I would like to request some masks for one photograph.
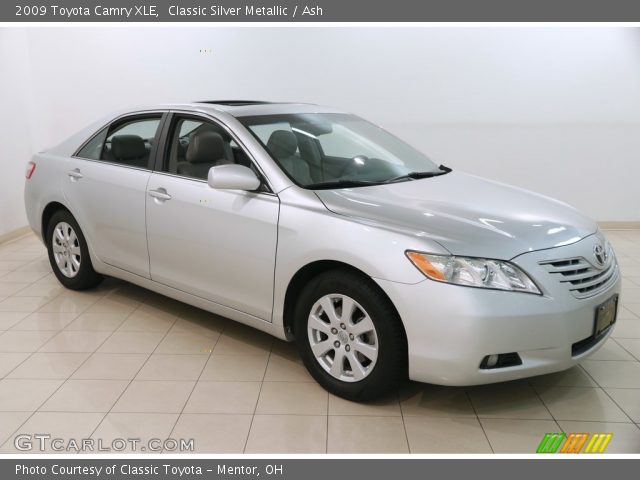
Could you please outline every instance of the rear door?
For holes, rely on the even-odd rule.
[[[141,276],[150,278],[145,219],[145,201],[146,189],[151,173],[163,112],[152,112],[121,117],[95,135],[70,160],[63,181],[63,192],[94,252],[102,262]]]

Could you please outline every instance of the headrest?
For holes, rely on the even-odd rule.
[[[267,149],[277,158],[284,158],[293,156],[297,149],[297,138],[293,132],[286,130],[276,130],[271,134],[267,144]]]
[[[119,160],[126,160],[137,159],[145,156],[146,152],[145,142],[140,136],[134,135],[125,134],[112,137],[111,142],[111,151],[114,157]]]
[[[207,162],[212,163],[224,158],[224,142],[222,136],[218,133],[210,131],[204,131],[194,134],[191,138],[187,150],[185,160],[191,163],[203,163]]]

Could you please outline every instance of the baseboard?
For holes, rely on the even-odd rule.
[[[612,230],[633,230],[640,229],[640,221],[600,221],[598,223],[601,229]]]
[[[1,235],[0,236],[0,244],[3,244],[24,236],[31,232],[30,226],[24,226]]]

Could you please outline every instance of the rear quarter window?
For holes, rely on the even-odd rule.
[[[101,158],[103,146],[108,132],[108,127],[106,127],[98,133],[90,140],[85,145],[77,154],[76,156],[87,159],[99,160]]]

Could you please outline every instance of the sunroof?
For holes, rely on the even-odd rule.
[[[204,101],[197,101],[194,103],[202,103],[223,105],[230,106],[240,106],[253,105],[268,104],[273,102],[262,101],[246,100],[208,100]]]

